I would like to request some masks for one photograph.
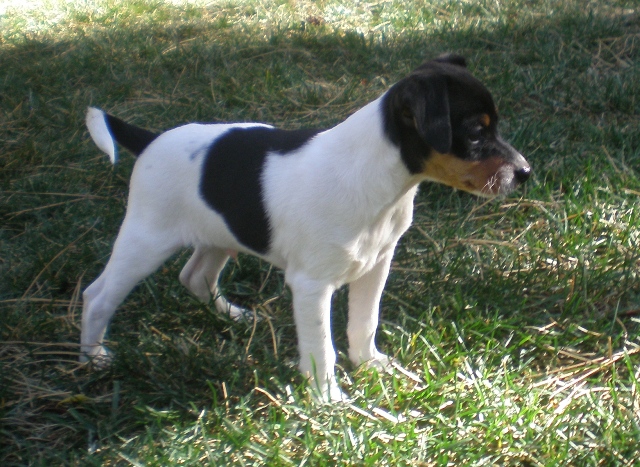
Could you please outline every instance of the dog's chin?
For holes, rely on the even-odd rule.
[[[468,182],[464,182],[453,184],[445,183],[441,183],[452,188],[471,194],[477,197],[485,199],[504,198],[511,194],[518,189],[521,184],[516,181],[514,176],[509,177],[505,177],[486,185],[480,187]]]
[[[461,177],[442,178],[426,176],[421,179],[424,180],[434,182],[487,199],[504,197],[510,195],[522,185],[518,180],[513,170],[500,170],[488,178],[484,178],[477,177],[475,173],[466,174]]]
[[[490,189],[471,190],[470,193],[480,198],[487,199],[503,198],[506,197],[515,191],[517,187],[512,184],[503,185],[501,184],[498,188],[494,187]]]
[[[521,185],[514,173],[511,171],[500,171],[488,180],[481,186],[469,180],[463,181],[460,185],[455,187],[479,197],[487,199],[496,198],[502,198],[509,195],[518,189]]]

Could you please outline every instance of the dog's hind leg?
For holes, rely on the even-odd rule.
[[[115,243],[111,257],[103,272],[83,293],[83,307],[81,337],[81,361],[87,361],[90,357],[97,366],[108,364],[108,354],[102,343],[107,327],[117,307],[125,298],[137,283],[155,271],[180,245],[171,242],[168,237],[156,233],[152,233],[138,225],[128,225],[125,220]]]
[[[218,292],[218,280],[221,272],[229,258],[229,254],[227,250],[213,247],[204,247],[198,246],[189,260],[185,265],[180,274],[179,279],[181,283],[203,302],[208,302],[212,297],[217,310],[221,313],[227,313],[234,319],[239,319],[251,314],[248,310],[241,308],[230,303]]]

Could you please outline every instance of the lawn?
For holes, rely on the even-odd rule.
[[[270,465],[437,465],[634,465],[640,454],[640,116],[640,12],[635,0],[519,0],[345,1],[267,0],[246,1],[0,0],[0,465]],[[467,56],[470,69],[492,90],[500,112],[502,135],[528,158],[535,174],[525,188],[504,199],[487,201],[440,186],[424,184],[416,200],[414,224],[399,245],[383,299],[378,344],[408,371],[384,374],[352,368],[345,355],[346,290],[335,294],[333,325],[342,387],[352,396],[349,403],[329,405],[313,401],[296,369],[297,356],[290,297],[281,272],[254,258],[243,256],[226,268],[221,286],[231,300],[251,308],[263,318],[257,325],[234,322],[189,295],[176,278],[189,253],[181,252],[135,290],[117,312],[108,337],[116,359],[108,371],[90,370],[77,362],[82,291],[104,267],[124,212],[133,158],[124,152],[116,167],[92,143],[82,122],[87,105],[98,106],[139,125],[158,131],[189,121],[264,121],[289,129],[332,126],[380,94],[424,60],[450,50]]]

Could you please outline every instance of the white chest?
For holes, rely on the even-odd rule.
[[[371,270],[374,266],[392,254],[399,239],[411,224],[412,218],[414,190],[407,194],[396,204],[383,212],[374,223],[360,233],[353,241],[346,245],[346,253],[345,257],[349,263],[343,281],[346,283],[354,280]]]

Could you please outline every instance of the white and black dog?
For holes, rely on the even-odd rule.
[[[180,282],[204,302],[213,299],[217,308],[237,318],[245,311],[227,302],[217,291],[217,280],[228,258],[238,252],[253,254],[283,269],[292,294],[300,357],[300,370],[324,396],[339,400],[342,396],[334,375],[336,357],[330,331],[330,308],[333,291],[349,283],[348,324],[349,359],[356,365],[364,363],[385,367],[389,359],[377,350],[375,340],[381,296],[397,241],[411,224],[414,198],[420,181],[435,181],[485,197],[509,193],[529,178],[530,168],[525,158],[498,136],[498,116],[489,90],[467,71],[464,57],[447,55],[423,64],[376,99],[331,129],[287,131],[256,123],[189,124],[158,134],[128,124],[95,108],[88,109],[87,125],[94,142],[116,162],[115,141],[139,156],[132,173],[126,215],[104,273],[84,291],[81,345],[82,359],[106,359],[103,337],[116,308],[137,283],[149,275],[182,246],[196,249],[180,274]]]

